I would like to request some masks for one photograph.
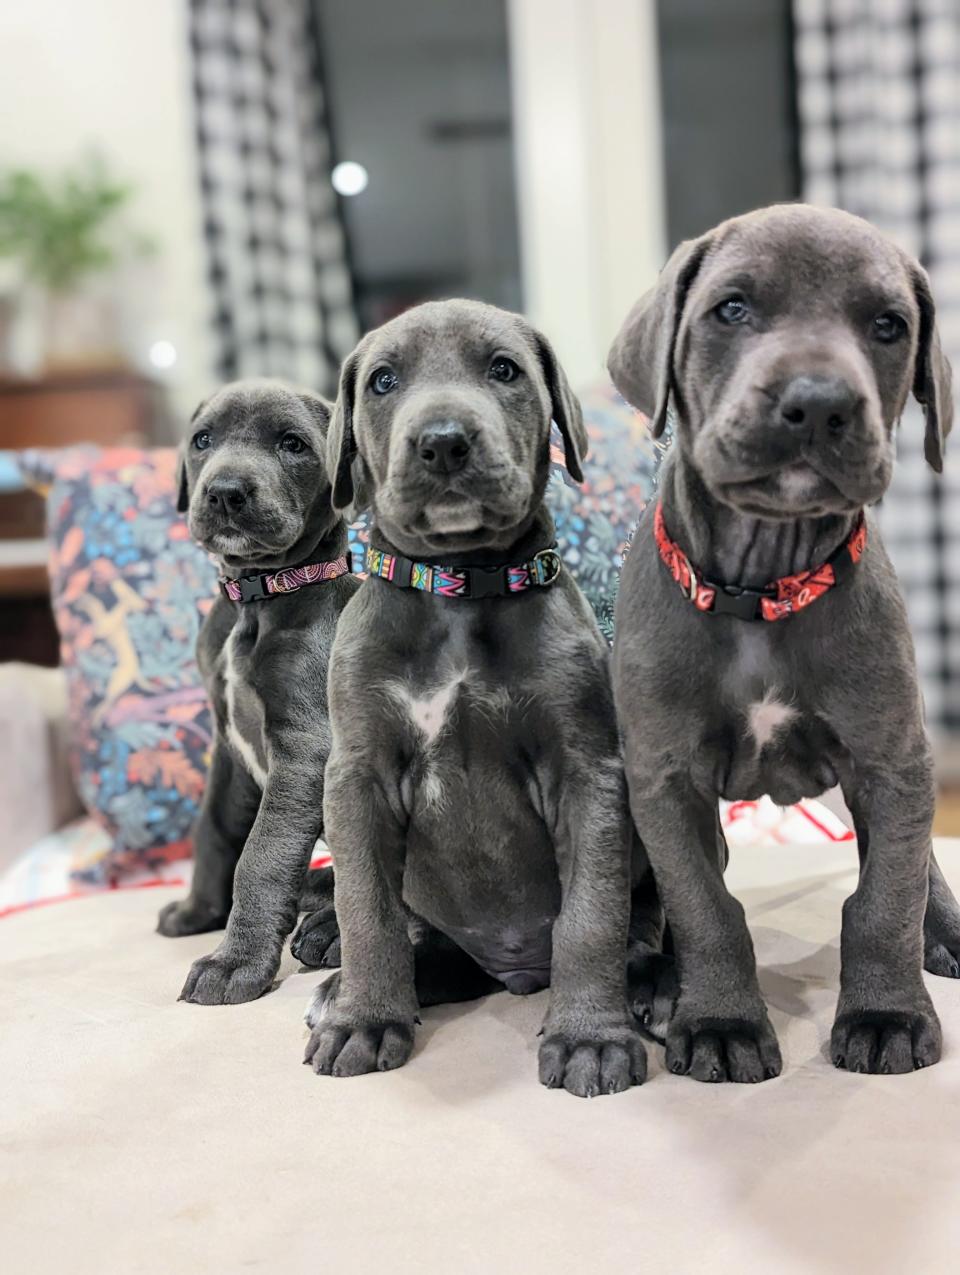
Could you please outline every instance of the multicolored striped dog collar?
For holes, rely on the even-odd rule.
[[[219,577],[220,588],[225,597],[233,601],[242,603],[265,600],[275,596],[294,592],[311,585],[329,581],[350,573],[352,569],[351,555],[349,551],[334,560],[309,564],[289,568],[273,573],[247,574],[235,580],[225,577]]]
[[[510,596],[537,587],[545,587],[553,584],[561,572],[562,562],[554,546],[537,552],[529,561],[513,566],[492,567],[442,567],[420,562],[372,548],[366,550],[366,568],[369,574],[386,580],[398,587],[413,589],[441,596],[471,599]]]
[[[700,574],[677,543],[670,539],[665,527],[661,503],[657,503],[654,519],[654,534],[661,559],[687,598],[700,611],[711,614],[727,615],[744,620],[778,621],[802,610],[843,580],[859,561],[866,547],[867,536],[865,518],[861,513],[847,539],[820,565],[803,572],[779,578],[761,590],[710,581]]]

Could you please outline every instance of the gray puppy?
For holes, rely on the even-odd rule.
[[[949,365],[941,352],[928,280],[920,266],[864,221],[839,211],[780,205],[732,220],[675,250],[658,283],[632,310],[613,346],[608,366],[619,390],[663,431],[670,401],[677,437],[663,472],[659,505],[646,510],[624,567],[617,612],[613,683],[625,744],[631,807],[655,870],[678,957],[680,993],[666,1037],[668,1067],[701,1080],[757,1081],[781,1071],[780,1052],[760,993],[744,911],[723,885],[727,851],[718,822],[717,799],[770,795],[780,804],[818,795],[839,781],[855,821],[861,860],[860,884],[843,909],[841,991],[830,1051],[837,1066],[864,1072],[906,1072],[938,1061],[941,1029],[921,969],[958,976],[960,913],[931,855],[934,779],[907,619],[896,579],[871,516],[861,512],[882,497],[892,475],[894,427],[911,392],[925,407],[927,460],[939,472],[952,414]]]
[[[210,773],[195,834],[195,869],[189,897],[162,909],[158,931],[172,937],[227,927],[218,949],[193,964],[180,998],[202,1004],[237,1003],[258,997],[272,985],[284,941],[296,921],[299,895],[322,823],[323,776],[330,742],[326,703],[328,659],[339,615],[361,582],[350,575],[345,524],[332,507],[325,457],[331,406],[318,395],[269,381],[242,381],[222,388],[196,410],[181,462],[178,508],[188,514],[189,531],[221,563],[221,593],[201,628],[197,658],[213,704],[216,734]]]
[[[346,1076],[398,1067],[410,1057],[419,1005],[474,996],[504,987],[521,995],[553,984],[538,1060],[541,1081],[583,1096],[620,1091],[644,1079],[646,1056],[624,993],[632,836],[604,642],[585,598],[552,551],[553,524],[542,500],[548,471],[551,416],[564,436],[567,470],[579,481],[586,440],[580,410],[548,343],[520,317],[475,302],[451,301],[422,305],[366,336],[345,364],[329,440],[334,506],[371,505],[374,518],[369,578],[342,616],[331,661],[332,750],[327,772],[324,815],[336,871],[336,907],[342,938],[342,971],[319,989],[308,1018],[312,1033],[305,1057],[318,1073]]]

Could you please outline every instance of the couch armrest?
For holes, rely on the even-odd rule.
[[[51,833],[81,811],[81,805],[72,782],[67,761],[67,696],[65,679],[60,669],[46,669],[19,663],[0,664],[0,824],[5,830],[0,842],[0,869],[4,868],[39,839]]]

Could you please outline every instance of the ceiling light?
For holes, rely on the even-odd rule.
[[[350,197],[361,193],[368,186],[368,173],[364,166],[354,161],[343,161],[336,164],[331,173],[331,179],[333,187],[341,196]]]

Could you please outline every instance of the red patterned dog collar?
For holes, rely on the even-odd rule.
[[[294,592],[305,587],[335,579],[351,572],[351,556],[349,551],[334,560],[292,567],[273,573],[258,573],[245,575],[235,580],[224,576],[219,579],[220,588],[225,597],[233,601],[243,603],[268,599],[275,596]]]
[[[668,535],[664,522],[662,503],[658,501],[654,518],[654,532],[661,559],[686,596],[698,610],[708,613],[730,615],[743,620],[778,621],[802,610],[842,581],[860,559],[866,547],[866,525],[862,511],[849,536],[821,565],[800,573],[779,578],[760,590],[706,580],[691,563],[684,552]]]

